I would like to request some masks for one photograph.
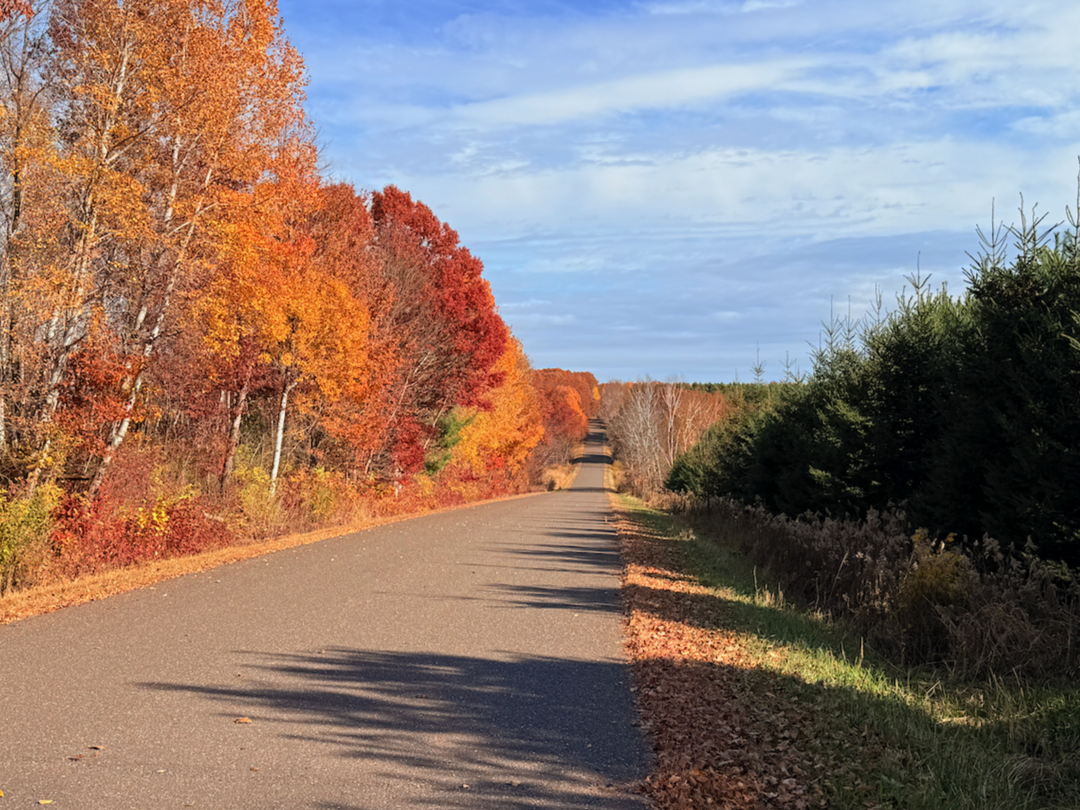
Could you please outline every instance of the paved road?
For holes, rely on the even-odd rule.
[[[574,490],[430,516],[279,553],[0,628],[0,786],[2,807],[28,807],[48,798],[58,810],[198,807],[214,810],[440,808],[640,808],[645,804],[625,788],[646,768],[647,750],[635,729],[622,650],[616,539],[607,522],[602,458],[593,434]]]

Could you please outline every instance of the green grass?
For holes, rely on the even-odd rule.
[[[830,807],[920,810],[1043,810],[1080,807],[1080,690],[1074,685],[1051,687],[1027,685],[1005,676],[978,683],[957,682],[940,670],[901,670],[864,649],[861,640],[818,615],[789,604],[769,579],[721,540],[699,534],[676,517],[643,507],[638,501],[623,498],[633,517],[669,542],[682,569],[710,589],[723,608],[715,613],[725,629],[737,632],[758,668],[779,674],[794,700],[814,705],[817,755],[829,765],[825,779]]]

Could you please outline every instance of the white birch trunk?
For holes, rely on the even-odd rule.
[[[280,472],[280,463],[286,419],[286,414],[289,395],[296,382],[287,382],[283,388],[279,410],[273,463],[270,484],[270,496],[276,495],[277,480]]]

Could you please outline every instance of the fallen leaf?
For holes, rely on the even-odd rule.
[[[240,717],[236,719],[235,718],[234,723],[239,724],[249,724],[253,722],[250,718],[246,717]]]
[[[53,803],[53,800],[46,799],[42,799],[38,801],[39,806],[40,805],[48,805]]]

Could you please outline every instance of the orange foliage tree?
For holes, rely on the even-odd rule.
[[[270,475],[270,490],[274,491],[281,467],[287,413],[295,391],[301,408],[332,408],[345,399],[360,399],[368,383],[368,315],[366,306],[349,287],[349,272],[342,272],[331,253],[320,251],[316,240],[324,198],[314,171],[314,153],[301,143],[287,160],[278,160],[275,180],[257,185],[252,194],[254,201],[243,208],[246,216],[226,222],[227,249],[219,276],[197,303],[207,347],[216,357],[241,364],[235,367],[241,378],[222,470],[223,478],[231,471],[244,405],[259,366],[272,377],[277,405],[273,460]]]
[[[32,8],[31,3],[26,0],[0,0],[0,21],[5,20],[17,14],[23,14],[28,15],[32,14]]]
[[[223,216],[231,195],[260,181],[283,140],[304,136],[301,60],[284,39],[273,0],[224,0],[207,4],[188,0],[58,0],[51,5],[46,33],[34,36],[28,22],[17,53],[10,35],[4,54],[21,69],[9,104],[16,114],[6,137],[6,167],[15,187],[28,190],[29,176],[46,180],[47,195],[16,194],[9,209],[3,294],[10,307],[21,305],[18,328],[8,322],[8,356],[0,358],[4,387],[0,412],[9,460],[22,452],[32,491],[42,473],[61,462],[50,452],[59,433],[53,426],[63,390],[71,387],[75,356],[86,374],[97,353],[83,353],[83,345],[111,343],[110,356],[122,358],[124,372],[115,380],[122,409],[98,427],[100,441],[84,446],[81,467],[92,470],[90,492],[95,493],[138,413],[139,402],[179,298],[203,287],[218,265],[210,221]],[[49,71],[29,64],[39,40]],[[17,364],[24,390],[10,385]],[[47,73],[49,93],[35,92]]]
[[[275,509],[297,493],[299,482],[332,483],[341,492],[401,492],[408,498],[473,497],[523,486],[537,459],[565,459],[598,407],[595,377],[553,369],[536,372],[498,314],[481,262],[428,207],[392,185],[369,195],[319,177],[313,130],[303,111],[304,68],[299,55],[286,41],[275,0],[55,0],[35,12],[30,4],[0,0],[0,220],[0,486],[18,498],[58,492],[49,480],[67,489],[58,519],[84,542],[85,560],[135,559],[130,532],[145,551],[163,539],[140,522],[141,509],[171,516],[209,538],[213,521],[239,514],[254,484]]]
[[[599,390],[595,377],[589,372],[573,372],[555,368],[534,371],[533,380],[539,398],[545,433],[543,441],[537,449],[534,465],[536,469],[546,465],[564,463],[568,460],[575,444],[583,440],[588,430],[588,420],[596,415],[599,402]]]

